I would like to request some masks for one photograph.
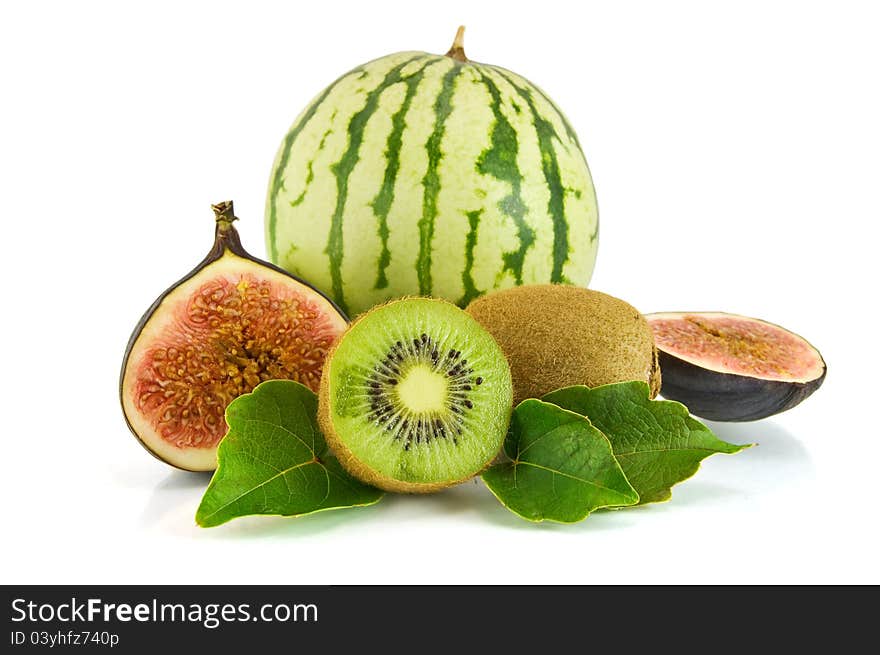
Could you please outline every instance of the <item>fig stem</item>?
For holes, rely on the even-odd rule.
[[[230,200],[211,205],[214,212],[218,231],[224,234],[232,225],[233,221],[238,220],[234,215],[233,202]]]
[[[464,38],[465,26],[461,24],[458,28],[452,45],[450,49],[445,55],[459,62],[467,62],[468,60],[464,51]]]

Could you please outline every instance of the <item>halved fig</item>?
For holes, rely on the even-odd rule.
[[[708,419],[719,421],[748,421],[761,419],[794,407],[819,388],[825,378],[826,366],[819,351],[801,337],[779,326],[754,318],[718,312],[674,312],[645,315],[654,332],[662,376],[661,394],[666,398],[684,403],[692,414]]]
[[[333,302],[305,282],[268,263],[251,256],[243,248],[233,223],[236,219],[231,200],[213,206],[216,221],[214,246],[199,265],[165,292],[150,307],[135,328],[125,352],[120,379],[121,404],[128,426],[146,449],[161,460],[184,470],[205,471],[216,469],[216,448],[227,429],[224,413],[228,404],[239,395],[250,392],[258,383],[270,379],[294,379],[317,391],[325,355],[347,325],[346,317]]]

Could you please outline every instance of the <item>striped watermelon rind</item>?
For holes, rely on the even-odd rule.
[[[591,175],[573,127],[544,92],[517,74],[499,67],[420,52],[400,52],[369,62],[341,76],[314,99],[297,118],[278,151],[269,186],[266,215],[267,244],[270,261],[311,282],[352,316],[391,298],[407,295],[434,295],[463,305],[489,290],[530,283],[568,283],[586,286],[591,276],[597,247],[598,213]]]

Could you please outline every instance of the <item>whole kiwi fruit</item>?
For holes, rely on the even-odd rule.
[[[641,313],[628,303],[604,293],[571,285],[525,285],[490,293],[471,302],[466,309],[499,343],[511,366],[515,402],[530,398],[538,398],[561,387],[580,385],[591,387],[623,381],[640,380],[649,383],[652,398],[659,392],[661,381],[658,357],[651,328]]]

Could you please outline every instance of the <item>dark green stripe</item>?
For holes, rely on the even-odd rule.
[[[560,139],[551,122],[545,119],[537,110],[530,90],[518,86],[503,70],[495,68],[495,72],[507,81],[526,102],[531,112],[540,150],[544,177],[550,193],[548,208],[553,224],[554,239],[553,244],[553,265],[550,282],[557,283],[567,282],[563,274],[563,268],[569,257],[568,228],[564,210],[564,191],[558,161],[553,142]]]
[[[389,231],[387,219],[394,199],[394,190],[400,165],[400,152],[402,144],[402,135],[406,126],[405,119],[413,98],[428,66],[437,61],[443,61],[443,58],[436,58],[403,80],[406,86],[405,96],[399,109],[392,117],[392,129],[386,141],[385,157],[387,162],[382,185],[371,205],[378,220],[378,234],[382,247],[378,260],[378,270],[374,289],[386,289],[388,285],[386,270],[391,260],[391,254],[388,247]]]
[[[580,149],[579,140],[572,126],[565,115],[550,97],[539,87],[515,73],[504,68],[496,66],[489,66],[505,74],[509,81],[511,76],[515,76],[522,80],[538,93],[538,95],[546,101],[556,113],[559,117],[562,123],[568,137]]]
[[[441,148],[446,121],[452,111],[452,98],[455,80],[462,70],[463,64],[454,61],[452,66],[443,77],[441,90],[433,106],[435,118],[434,128],[425,145],[428,157],[428,166],[422,182],[424,188],[422,216],[418,222],[419,234],[419,252],[416,266],[420,292],[421,295],[430,295],[432,291],[431,264],[431,247],[434,231],[434,225],[437,214],[437,200],[440,188],[438,166],[443,156]]]
[[[307,174],[303,189],[300,195],[289,203],[291,207],[295,207],[301,204],[304,200],[310,184],[314,179],[314,174],[313,167],[318,155],[323,149],[326,143],[327,138],[333,133],[333,129],[328,129],[324,134],[319,144],[314,157],[307,163]],[[331,125],[337,113],[335,110],[329,121]]]
[[[337,186],[336,206],[331,221],[327,246],[324,252],[329,256],[333,298],[344,312],[348,312],[345,300],[341,274],[341,269],[343,258],[343,229],[342,218],[348,194],[348,180],[359,159],[359,150],[363,140],[363,134],[367,123],[377,109],[381,94],[390,86],[402,80],[401,71],[412,62],[424,58],[424,55],[417,55],[395,66],[387,73],[382,81],[367,93],[363,108],[354,114],[348,125],[348,146],[341,159],[330,167],[336,178]]]
[[[476,288],[472,273],[474,258],[474,251],[477,239],[477,233],[480,219],[483,209],[466,212],[469,225],[469,231],[466,237],[466,244],[465,257],[466,261],[465,268],[462,274],[462,280],[464,289],[464,293],[457,303],[459,306],[464,307],[468,305],[470,301],[483,294]]]
[[[293,144],[304,128],[315,114],[320,106],[340,81],[355,73],[360,73],[362,79],[367,73],[358,67],[341,76],[325,89],[314,101],[296,125],[286,135],[282,148],[282,156],[274,172],[270,189],[270,200],[268,234],[268,247],[270,260],[275,263],[279,263],[276,241],[277,209],[277,196],[284,188],[284,181],[283,177]]]
[[[529,83],[536,92],[546,101],[559,117],[562,123],[568,137],[577,147],[581,151],[581,147],[577,135],[566,116],[549,96],[546,95],[542,89]]]
[[[533,85],[529,83],[538,93],[554,110],[558,115],[562,122],[568,136],[574,143],[577,147],[586,168],[589,172],[589,167],[575,131],[565,115],[558,106],[554,103],[550,97],[546,95],[540,87]],[[598,236],[599,226],[599,219],[597,213],[594,229],[589,238],[591,244],[595,242]],[[592,185],[592,179],[590,181]]]
[[[568,137],[577,147],[586,168],[589,172],[589,167],[575,131],[566,116],[554,101],[539,87],[510,71],[496,66],[491,66],[510,75],[515,75],[521,79],[537,92],[551,107],[558,115],[563,125]],[[597,215],[594,229],[589,238],[591,244],[595,242],[598,236],[599,226],[599,220]]]
[[[523,283],[522,274],[525,256],[527,251],[535,241],[535,232],[524,219],[527,209],[521,198],[522,175],[517,166],[518,142],[516,132],[501,110],[501,94],[496,85],[485,74],[479,74],[491,97],[491,108],[495,121],[492,127],[490,138],[490,147],[483,151],[478,158],[476,164],[477,172],[490,175],[511,185],[511,192],[497,204],[502,213],[512,219],[516,227],[519,244],[519,249],[503,253],[503,270],[511,270],[518,285]]]

